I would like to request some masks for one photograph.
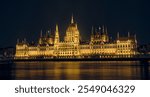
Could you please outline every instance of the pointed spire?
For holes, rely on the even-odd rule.
[[[44,37],[42,35],[42,31],[41,29],[40,37]]]
[[[102,32],[104,35],[105,29],[104,24],[102,28]]]
[[[59,43],[59,35],[58,24],[56,24],[56,25],[55,38],[54,43],[57,44],[55,43]]]
[[[75,25],[76,29],[78,29],[77,22]]]
[[[130,32],[128,32],[128,39],[130,36]]]
[[[134,37],[136,41],[136,33],[134,36]]]
[[[71,22],[72,25],[74,22],[74,18],[72,13]]]
[[[105,29],[105,34],[107,35],[108,34],[107,30],[107,26]]]
[[[119,31],[117,34],[117,38],[118,40],[120,36],[119,35]]]
[[[94,30],[92,25],[91,35],[94,35]]]
[[[56,24],[56,32],[58,32],[58,24]]]

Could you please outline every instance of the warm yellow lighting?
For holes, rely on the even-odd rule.
[[[98,29],[103,31],[101,32],[103,33],[96,32],[94,35],[93,28],[92,29],[91,39],[89,43],[80,43],[80,34],[77,25],[74,21],[72,15],[71,23],[68,28],[67,27],[65,38],[64,36],[64,41],[60,41],[58,25],[56,25],[55,36],[56,37],[51,37],[47,35],[45,37],[42,35],[42,31],[41,30],[41,35],[39,40],[38,45],[30,45],[25,41],[16,44],[16,51],[15,58],[21,58],[25,59],[30,58],[71,58],[87,58],[95,56],[101,58],[114,58],[122,56],[131,57],[131,56],[136,54],[137,45],[137,41],[136,38],[128,34],[128,37],[120,37],[118,32],[117,36],[117,40],[114,42],[110,42],[107,30],[108,29],[103,26],[102,29]]]

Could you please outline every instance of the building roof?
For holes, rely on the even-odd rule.
[[[120,37],[116,40],[124,41],[131,40],[135,40],[135,37],[131,36],[133,37]]]

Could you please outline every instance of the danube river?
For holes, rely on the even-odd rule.
[[[37,62],[17,62],[4,64],[0,64],[0,79],[8,79],[27,80],[131,80],[146,79],[150,79],[150,67],[148,62],[130,61],[104,61],[98,62],[100,61],[77,61],[63,62],[57,61],[59,62],[49,62],[47,61],[43,62],[39,62],[35,61]]]

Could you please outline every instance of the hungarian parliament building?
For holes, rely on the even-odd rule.
[[[95,30],[92,28],[90,39],[90,41],[88,42],[82,42],[81,39],[80,33],[78,29],[77,23],[74,22],[73,16],[72,15],[71,21],[66,31],[63,41],[60,41],[60,39],[59,28],[57,24],[56,27],[54,35],[50,35],[49,31],[46,35],[43,35],[42,30],[39,39],[37,43],[33,45],[26,42],[26,40],[21,41],[17,41],[16,48],[15,59],[23,59],[42,58],[86,58],[90,58],[94,57],[101,58],[109,58],[128,57],[132,57],[136,55],[137,53],[137,44],[136,35],[130,35],[129,31],[128,34],[126,37],[120,37],[118,32],[117,34],[117,38],[113,41],[111,41],[107,31],[107,28],[103,26],[99,30]]]

